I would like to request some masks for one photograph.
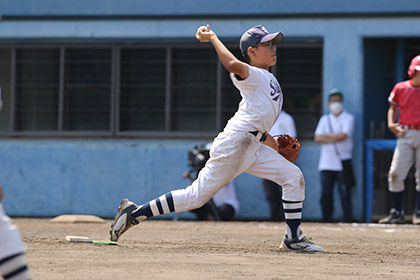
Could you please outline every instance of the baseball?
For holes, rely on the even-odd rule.
[[[201,32],[206,32],[207,28],[206,26],[200,26],[197,31],[198,33],[201,29]]]
[[[197,30],[196,36],[198,40],[199,38],[199,41],[201,37],[201,33],[206,31],[207,30],[206,26],[200,26]]]

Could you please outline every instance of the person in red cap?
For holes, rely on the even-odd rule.
[[[225,185],[239,175],[244,172],[275,182],[283,187],[283,207],[285,209],[286,233],[279,248],[308,252],[323,252],[323,248],[311,242],[301,231],[302,206],[305,195],[305,184],[302,172],[297,166],[278,153],[276,140],[266,132],[271,129],[282,109],[283,97],[281,88],[276,78],[269,71],[269,67],[275,65],[277,60],[276,53],[277,45],[283,41],[283,34],[279,32],[275,33],[269,33],[264,26],[260,25],[254,27],[245,32],[240,39],[240,50],[248,64],[240,60],[233,55],[218,38],[215,32],[208,25],[199,27],[195,37],[201,42],[211,42],[222,64],[230,73],[231,80],[240,92],[242,98],[237,112],[228,122],[225,128],[215,139],[210,150],[210,157],[199,173],[197,178],[189,187],[172,191],[142,205],[138,206],[127,199],[123,200],[118,208],[118,212],[111,226],[111,240],[115,241],[129,228],[150,217],[173,212],[185,212],[200,207],[208,201]]]
[[[412,220],[413,224],[420,225],[420,54],[412,59],[411,63],[408,69],[408,75],[411,79],[396,84],[393,89],[388,99],[390,105],[387,116],[388,122],[388,128],[397,136],[397,145],[394,152],[388,176],[388,188],[391,194],[392,203],[392,207],[388,216],[380,220],[379,223],[390,224],[397,224],[404,223],[404,211],[402,206],[403,202],[404,181],[412,165],[415,164],[416,172],[416,204]],[[399,118],[396,123],[398,110],[399,108]]]

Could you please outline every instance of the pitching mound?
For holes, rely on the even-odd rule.
[[[92,215],[60,215],[50,220],[50,222],[55,223],[105,223],[105,220],[99,217]]]

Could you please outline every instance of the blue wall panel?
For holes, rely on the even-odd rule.
[[[130,16],[167,16],[232,15],[242,16],[249,15],[294,15],[317,14],[321,15],[330,14],[348,14],[357,13],[361,14],[372,13],[406,13],[419,12],[420,8],[416,0],[372,0],[368,1],[362,0],[345,1],[339,0],[290,0],[266,0],[262,1],[246,0],[215,0],[211,1],[201,0],[184,0],[180,1],[166,0],[143,1],[133,0],[74,0],[70,1],[42,0],[33,1],[29,0],[1,0],[0,5],[0,11],[6,16]]]
[[[137,203],[143,203],[174,189],[186,187],[189,182],[181,177],[187,169],[187,151],[196,144],[203,144],[207,142],[189,141],[160,141],[124,140],[0,140],[0,182],[3,186],[5,194],[4,206],[7,213],[13,216],[54,216],[64,214],[91,214],[109,218],[113,216],[121,199],[127,197]],[[243,174],[234,180],[241,209],[239,219],[266,219],[270,215],[264,198],[261,179],[248,174]],[[316,169],[303,169],[307,184],[307,197],[304,207],[304,219],[316,219],[320,216],[319,201],[318,173]],[[317,165],[317,158],[311,154],[319,153],[318,146],[305,142],[297,164],[304,162]],[[182,214],[180,218],[192,218],[192,215]]]

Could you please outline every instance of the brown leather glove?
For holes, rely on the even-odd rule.
[[[298,157],[301,145],[296,138],[289,136],[291,135],[285,134],[281,134],[277,139],[278,148],[278,152],[284,157],[291,162],[295,162]]]

